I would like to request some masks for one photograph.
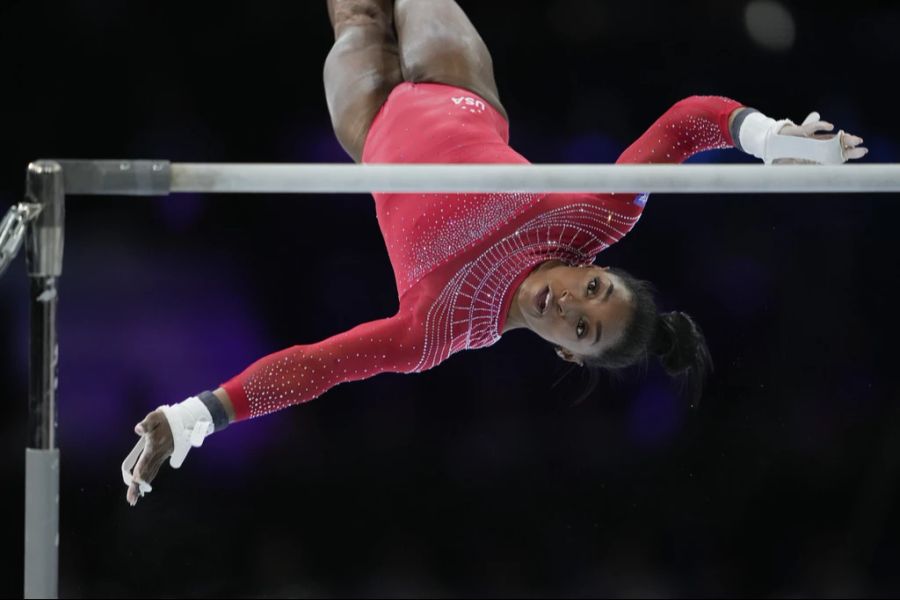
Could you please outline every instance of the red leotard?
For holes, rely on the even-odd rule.
[[[514,292],[531,271],[546,260],[557,259],[572,265],[590,264],[600,252],[626,235],[640,217],[647,195],[621,194],[375,194],[376,213],[393,268],[399,299],[399,311],[391,317],[366,323],[317,343],[294,346],[261,359],[224,384],[239,420],[259,416],[318,397],[336,384],[367,378],[382,372],[418,372],[432,368],[456,352],[493,345],[500,337]],[[529,163],[508,145],[508,122],[488,103],[468,90],[440,84],[405,83],[396,86],[372,123],[363,152],[364,163]],[[732,112],[743,105],[727,98],[696,95],[676,103],[621,155],[616,163],[676,163],[704,150],[734,146],[727,124]]]

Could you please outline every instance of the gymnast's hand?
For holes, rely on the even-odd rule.
[[[834,130],[834,124],[821,120],[818,112],[811,112],[800,125],[789,122],[780,129],[779,134],[814,139],[828,140],[834,138],[836,134],[828,133]],[[841,144],[844,161],[860,159],[868,153],[868,149],[860,145],[864,141],[860,137],[841,131]],[[805,159],[787,158],[774,159],[773,164],[818,164],[814,161]]]
[[[165,459],[172,455],[174,448],[174,438],[169,424],[165,415],[162,410],[158,409],[150,413],[139,423],[134,428],[135,433],[145,438],[145,447],[134,467],[132,476],[133,480],[127,491],[126,498],[130,505],[134,506],[142,494],[139,488],[139,482],[149,484],[156,476]]]

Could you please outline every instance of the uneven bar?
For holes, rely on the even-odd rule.
[[[171,175],[169,162],[164,160],[55,160],[63,168],[66,194],[117,195],[148,195],[152,196],[167,195],[170,190]]]
[[[57,160],[64,170],[66,194],[103,195],[166,195],[171,192],[216,193],[350,193],[391,192],[421,193],[434,192],[516,192],[535,193],[568,192],[666,193],[900,193],[900,164],[790,165],[730,164],[726,165],[692,164],[619,165],[603,164],[492,165],[470,164],[352,164],[173,163],[163,160],[124,160]]]
[[[171,192],[256,193],[335,193],[402,192],[566,192],[746,193],[900,192],[900,164],[841,165],[835,166],[809,165],[477,165],[406,165],[282,164],[172,163],[171,168]]]

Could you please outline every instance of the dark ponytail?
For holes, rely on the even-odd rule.
[[[632,293],[632,316],[619,343],[598,356],[585,357],[585,366],[591,370],[589,381],[590,389],[586,390],[579,401],[590,393],[598,380],[598,370],[615,373],[635,364],[645,363],[650,355],[656,356],[667,373],[678,381],[681,393],[693,408],[699,404],[708,372],[714,368],[702,330],[691,317],[682,312],[659,313],[654,298],[656,288],[649,282],[637,279],[622,269],[610,268],[609,272],[621,279]]]
[[[650,352],[657,356],[666,372],[678,380],[692,407],[696,407],[702,396],[703,388],[708,371],[712,370],[713,364],[702,330],[690,316],[682,312],[670,312],[658,314],[654,335],[649,344]]]

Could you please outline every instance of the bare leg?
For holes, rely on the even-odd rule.
[[[403,77],[406,81],[442,83],[464,88],[474,92],[482,97],[507,117],[506,112],[501,103],[494,76],[491,56],[484,42],[464,12],[454,0],[396,0],[394,7],[395,26],[399,40],[401,65]]]
[[[336,136],[343,147],[356,162],[360,162],[367,133],[374,117],[394,87],[403,81],[398,44],[393,22],[393,0],[328,0],[328,12],[335,34],[335,42],[325,62],[324,79],[326,98]]]

